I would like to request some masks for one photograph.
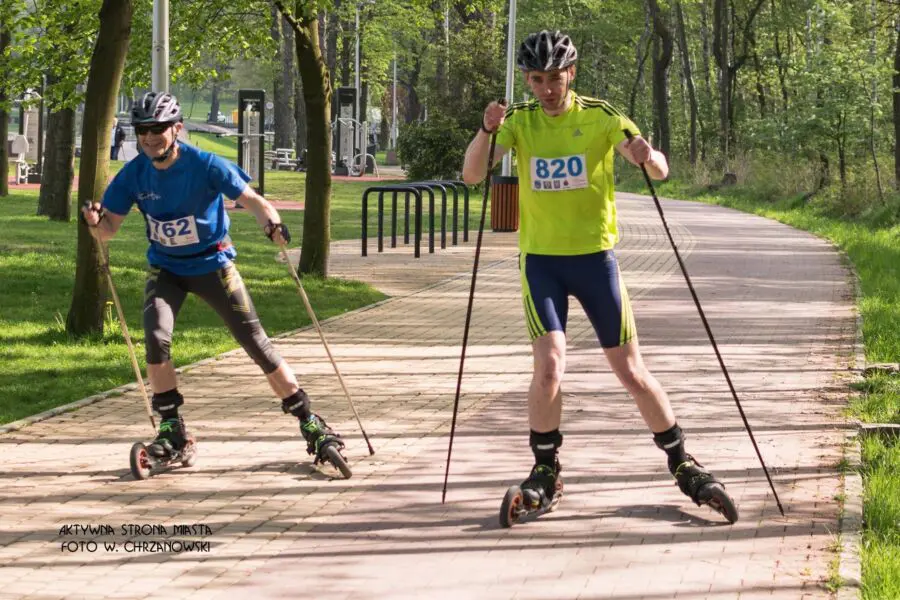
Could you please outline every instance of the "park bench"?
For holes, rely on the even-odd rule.
[[[30,166],[25,157],[29,150],[29,144],[27,138],[23,135],[16,135],[10,144],[9,149],[9,161],[15,163],[15,184],[23,184],[27,183],[30,170]]]

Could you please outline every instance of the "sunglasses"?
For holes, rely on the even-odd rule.
[[[172,125],[172,123],[156,123],[158,124],[146,125],[135,125],[134,128],[136,135],[140,136],[152,133],[156,135],[160,135],[166,132]]]

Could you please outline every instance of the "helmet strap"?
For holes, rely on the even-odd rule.
[[[163,153],[163,154],[157,157],[153,157],[151,160],[157,163],[162,163],[168,160],[172,154],[175,148],[178,139],[173,139],[173,142],[169,146]]]

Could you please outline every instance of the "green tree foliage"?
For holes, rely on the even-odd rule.
[[[402,129],[398,139],[398,153],[401,164],[407,171],[409,178],[413,180],[448,179],[459,179],[466,147],[472,135],[472,129],[460,127],[457,121],[448,115],[438,114],[424,122],[414,122]]]
[[[860,195],[881,201],[883,190],[895,188],[894,170],[885,164],[895,150],[893,111],[885,109],[893,99],[894,58],[897,51],[900,4],[868,0],[656,0],[652,2],[577,0],[557,3],[518,0],[516,45],[531,31],[559,29],[571,35],[580,53],[574,88],[581,94],[604,98],[629,114],[645,133],[668,131],[670,162],[677,166],[694,158],[698,180],[716,183],[726,170],[740,178],[760,176],[762,166],[787,160],[797,162],[797,168],[779,171],[772,179],[772,193],[813,192],[834,181],[831,192],[849,214],[860,207]],[[475,129],[485,103],[505,93],[507,2],[490,0],[394,1],[378,2],[377,20],[402,19],[407,24],[374,40],[381,24],[370,22],[363,43],[371,79],[385,81],[384,94],[390,94],[390,51],[398,52],[401,118],[408,122],[440,115],[453,123],[452,131]],[[666,29],[674,39],[673,55],[667,73],[667,89],[654,100],[652,89],[654,36]],[[431,139],[428,128],[414,127],[404,133],[406,147],[420,147]],[[528,92],[517,72],[512,100],[521,100]],[[372,103],[391,110],[389,99]],[[658,104],[668,101],[668,118]],[[415,135],[423,136],[420,144],[411,142]],[[660,16],[654,23],[652,9]]]
[[[14,103],[28,87],[27,49],[33,46],[37,35],[33,15],[24,0],[4,0],[0,5],[0,141],[3,145],[0,149],[0,197],[8,195],[9,162],[6,144],[9,115]]]
[[[264,0],[249,0],[238,2],[223,0],[179,0],[169,2],[170,17],[169,30],[169,65],[171,81],[195,88],[203,87],[210,79],[221,79],[228,74],[222,72],[222,65],[230,65],[237,57],[266,63],[266,69],[273,70],[271,59],[276,49],[270,34],[270,4]],[[139,88],[147,89],[151,80],[152,18],[153,0],[135,1],[134,30],[132,45],[129,52],[123,89]]]

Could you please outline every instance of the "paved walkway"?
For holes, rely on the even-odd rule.
[[[345,482],[311,468],[291,419],[284,417],[252,364],[240,350],[189,369],[181,379],[187,421],[201,442],[198,464],[137,483],[128,473],[128,450],[134,441],[151,435],[140,396],[133,391],[1,436],[4,466],[0,494],[0,598],[289,598],[643,598],[825,598],[837,522],[845,379],[855,348],[855,320],[850,275],[829,243],[762,218],[693,203],[664,202],[670,223],[788,515],[781,518],[649,199],[622,194],[620,213],[625,237],[618,252],[637,316],[646,362],[667,388],[688,438],[688,449],[723,477],[740,506],[741,520],[732,527],[709,509],[694,506],[677,490],[632,403],[610,375],[581,311],[572,310],[565,401],[563,462],[567,493],[557,513],[507,531],[497,527],[498,506],[507,486],[524,478],[531,464],[523,405],[531,359],[520,303],[514,234],[485,234],[447,502],[440,498],[474,243],[414,259],[408,247],[361,259],[357,240],[334,244],[332,274],[366,280],[394,295],[390,301],[327,321],[324,329],[377,452],[370,458],[314,330],[304,329],[277,341],[327,421],[346,434],[354,478]],[[202,552],[135,544],[135,541],[208,541]],[[75,524],[110,527],[100,534],[60,529]],[[165,525],[166,531],[130,531],[130,525]],[[190,532],[174,532],[175,524],[203,525]]]
[[[333,181],[366,182],[389,181],[400,179],[405,179],[405,173],[399,166],[380,166],[378,175],[371,174],[353,177],[347,176],[332,176]],[[16,183],[15,178],[12,177],[7,180],[11,192],[19,191],[40,189],[40,184],[20,184]],[[280,211],[283,207],[289,210],[302,210],[304,203],[272,201]],[[120,155],[125,160],[129,160],[135,156],[134,143],[130,142],[131,148],[125,147]],[[77,174],[73,176],[73,189],[77,189],[78,185],[78,178]]]

